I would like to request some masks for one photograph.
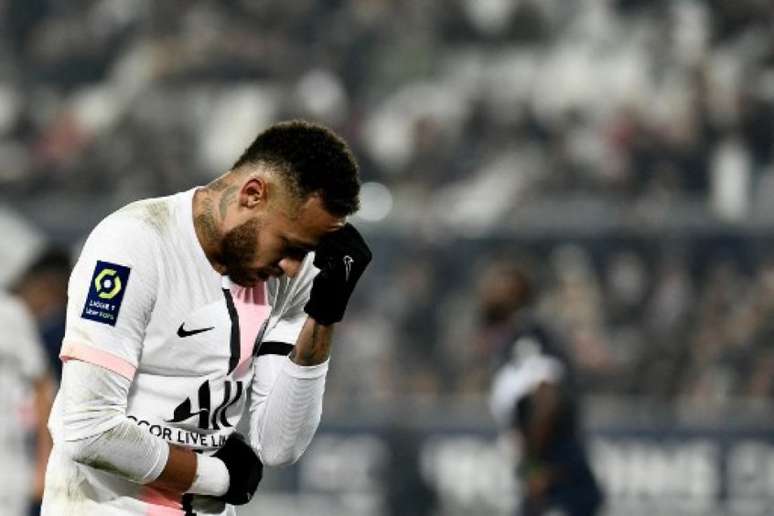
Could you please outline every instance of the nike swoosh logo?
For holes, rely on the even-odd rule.
[[[177,335],[182,338],[189,337],[201,333],[214,329],[214,325],[213,327],[190,330],[184,330],[184,323],[182,323],[177,331]]]
[[[351,272],[352,264],[354,263],[354,259],[350,256],[349,255],[345,255],[343,259],[345,266],[345,282],[347,282],[349,278]]]

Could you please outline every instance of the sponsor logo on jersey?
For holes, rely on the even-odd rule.
[[[203,430],[227,428],[234,426],[228,420],[226,414],[227,409],[239,401],[243,394],[243,381],[224,381],[224,396],[222,402],[212,409],[210,380],[206,380],[198,387],[196,404],[199,409],[194,409],[191,397],[187,398],[174,409],[172,418],[165,421],[169,423],[179,423],[194,417],[197,417],[197,426]]]
[[[127,415],[128,418],[133,421],[140,427],[145,427],[149,433],[155,436],[160,437],[170,443],[174,443],[184,445],[196,449],[205,449],[220,448],[225,444],[228,434],[209,434],[199,433],[151,422],[133,415]]]
[[[120,308],[130,275],[130,268],[109,262],[97,261],[90,285],[84,308],[81,317],[101,323],[115,326]]]

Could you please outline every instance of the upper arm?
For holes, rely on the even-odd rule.
[[[550,380],[546,380],[540,382],[531,395],[533,403],[533,422],[538,425],[549,425],[554,423],[558,418],[561,399],[561,390],[560,385]]]
[[[269,293],[272,306],[272,312],[266,332],[262,339],[263,342],[282,342],[291,344],[295,343],[308,316],[304,311],[304,307],[309,299],[313,279],[319,271],[313,264],[314,253],[308,253],[297,276],[291,279],[286,278],[269,283]]]
[[[89,237],[72,272],[68,288],[68,301],[66,331],[60,356],[63,360],[76,359],[97,365],[115,372],[131,380],[138,364],[147,324],[155,302],[155,286],[158,281],[155,256],[155,233],[138,221],[110,217],[97,226]]]
[[[75,441],[103,433],[122,421],[125,414],[129,389],[131,382],[123,376],[100,366],[79,360],[70,360],[64,364],[58,403],[62,403],[62,428],[65,441]]]
[[[551,356],[538,354],[515,362],[509,362],[498,370],[494,378],[490,395],[490,408],[496,421],[502,426],[508,426],[513,419],[513,412],[519,400],[532,395],[544,385],[547,389],[551,386],[559,383],[565,374],[565,368],[559,360]]]
[[[283,364],[292,350],[307,318],[303,308],[306,302],[313,277],[303,269],[298,276],[290,281],[278,282],[270,292],[272,311],[266,331],[262,337],[253,366],[254,369],[250,392],[250,421],[253,428],[262,421],[263,406],[273,387]]]
[[[296,278],[290,279],[281,279],[269,284],[269,294],[272,307],[272,312],[253,365],[254,371],[250,389],[249,414],[251,441],[256,445],[255,435],[262,424],[266,401],[288,356],[296,342],[308,315],[302,310],[309,298],[312,282],[318,271],[313,265],[314,254],[309,252]]]

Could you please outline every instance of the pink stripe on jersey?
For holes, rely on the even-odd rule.
[[[142,501],[148,504],[146,516],[180,516],[182,512],[181,497],[171,492],[165,491],[145,485],[140,489],[139,497]]]
[[[65,362],[72,358],[97,365],[112,371],[132,381],[136,371],[136,367],[129,362],[122,358],[109,352],[99,349],[87,343],[69,340],[64,342],[58,358]]]
[[[247,288],[232,284],[231,290],[234,304],[239,316],[240,336],[240,362],[237,368],[251,359],[255,341],[262,326],[271,313],[271,307],[266,302],[265,282],[255,287]]]
[[[266,305],[266,300],[267,296],[266,291],[266,282],[262,282],[255,286],[248,288],[232,283],[230,289],[233,297],[238,298],[247,304],[256,305]]]

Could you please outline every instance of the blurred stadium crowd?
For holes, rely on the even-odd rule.
[[[330,380],[330,396],[394,398],[402,393],[480,395],[488,388],[490,365],[498,350],[489,345],[501,311],[507,309],[509,282],[488,259],[519,259],[537,280],[539,311],[566,334],[571,353],[590,393],[720,401],[743,397],[764,399],[774,395],[774,266],[770,228],[774,213],[774,7],[767,0],[356,0],[230,1],[6,0],[0,3],[0,199],[24,211],[24,200],[38,200],[55,214],[59,204],[77,201],[86,219],[95,205],[114,207],[138,198],[167,194],[209,181],[227,169],[256,132],[278,118],[308,117],[332,126],[354,145],[367,185],[360,222],[375,243],[377,260],[346,327]],[[55,226],[82,229],[79,220],[59,220]],[[53,239],[64,245],[63,233],[48,230]]]

